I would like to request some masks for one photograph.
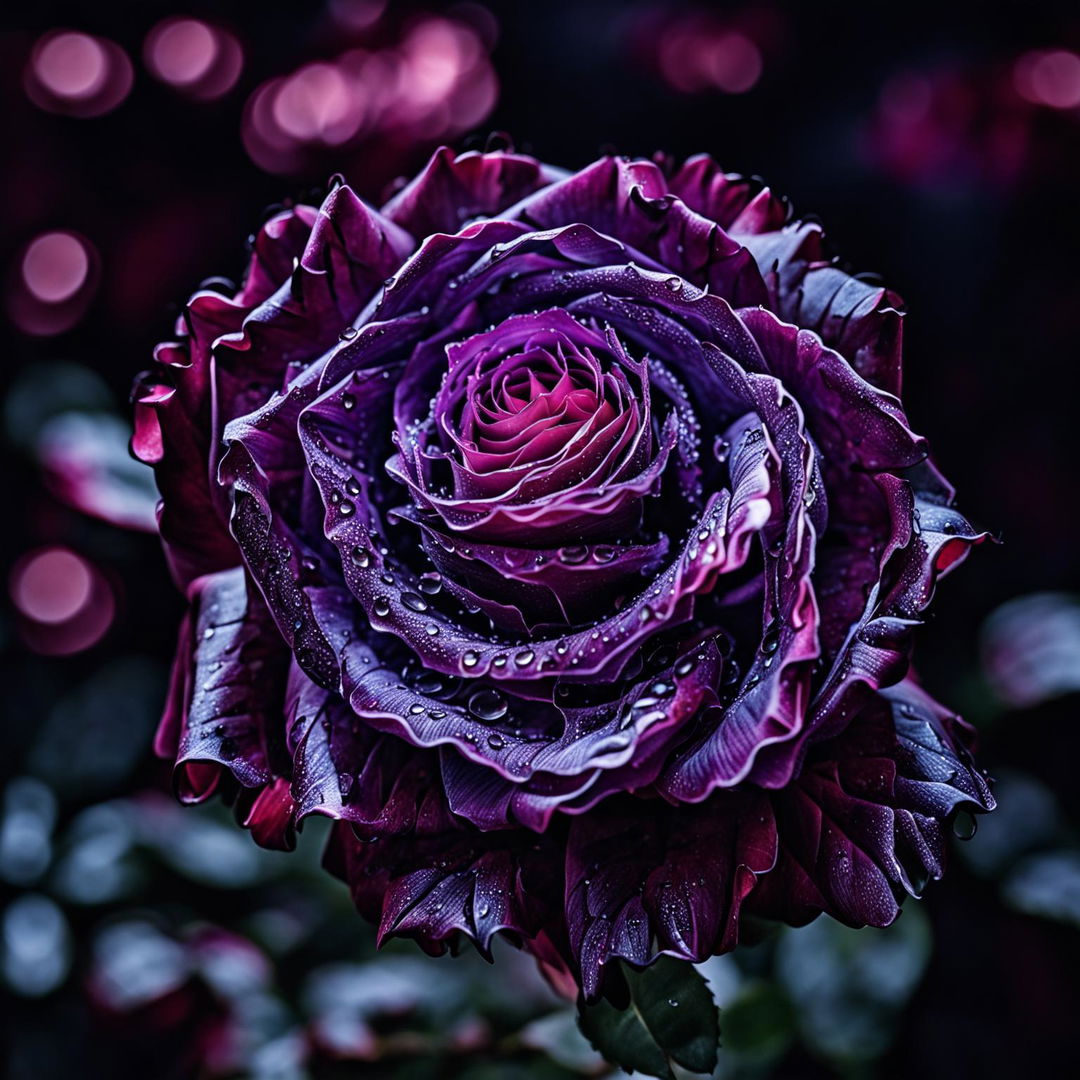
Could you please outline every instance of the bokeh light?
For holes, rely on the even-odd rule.
[[[145,40],[143,54],[147,68],[158,79],[186,96],[198,101],[210,101],[221,97],[235,86],[243,66],[243,51],[235,35],[219,27],[195,18],[173,17],[164,20],[152,28]]]
[[[1030,105],[1019,98],[1001,64],[946,61],[925,67],[898,70],[883,82],[874,111],[861,135],[861,151],[872,165],[903,184],[933,190],[983,188],[986,184],[1005,189],[1017,183],[1030,157],[1032,134]]]
[[[1026,53],[1017,60],[1014,70],[1014,82],[1018,93],[1026,100],[1034,104],[1064,110],[1080,108],[1080,54],[1064,49],[1051,49]]]
[[[90,268],[90,261],[86,246],[73,233],[53,232],[40,235],[28,247],[22,261],[22,277],[30,293],[44,303],[57,304],[67,300],[76,294],[86,281]]]
[[[408,24],[396,44],[377,49],[351,48],[333,59],[308,63],[291,73],[265,82],[254,91],[246,104],[242,131],[244,144],[251,158],[265,170],[281,173],[300,172],[328,148],[355,147],[383,140],[404,144],[411,140],[431,141],[449,139],[481,123],[493,109],[497,98],[497,81],[488,56],[490,29],[486,24],[483,32],[469,23],[449,18],[423,15]]]
[[[88,602],[92,591],[93,579],[89,565],[73,552],[60,548],[42,551],[30,557],[14,577],[12,583],[12,598],[19,610],[28,618],[46,624],[64,623],[74,617]]]
[[[6,297],[8,312],[14,323],[27,334],[44,336],[62,333],[76,324],[85,313],[97,285],[99,260],[89,241],[73,232],[58,230],[40,234],[28,243],[15,264]]]
[[[128,95],[133,81],[132,65],[123,49],[113,41],[74,30],[56,30],[44,35],[35,45],[24,73],[24,87],[31,100],[41,108],[51,112],[86,118],[101,116],[116,108]]]
[[[328,7],[329,15],[334,22],[345,29],[355,32],[370,29],[380,20],[387,7],[387,0],[330,0]]]
[[[660,43],[658,56],[661,74],[674,89],[689,93],[713,89],[730,94],[742,94],[753,88],[762,74],[763,60],[759,46],[744,33],[737,31],[703,32],[701,25],[674,26],[667,31]]]
[[[98,642],[111,625],[115,612],[115,601],[109,584],[93,564],[70,549],[59,547],[49,547],[32,552],[18,561],[11,572],[9,590],[14,607],[22,617],[20,628],[25,642],[34,651],[47,655],[68,655],[85,650]]]
[[[14,900],[0,919],[0,969],[10,986],[24,996],[39,997],[55,989],[66,977],[71,961],[70,931],[63,912],[50,898],[39,894],[27,894]]]

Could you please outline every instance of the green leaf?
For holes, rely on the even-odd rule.
[[[704,979],[690,963],[662,956],[655,963],[641,971],[622,966],[630,994],[628,1008],[618,1009],[605,999],[593,1004],[579,1003],[579,1026],[591,1043],[607,1060],[630,1071],[670,1080],[674,1063],[694,1073],[711,1073],[717,1065],[719,1037],[718,1012]]]
[[[784,992],[773,983],[757,982],[744,989],[724,1010],[724,1052],[755,1063],[765,1063],[777,1060],[787,1051],[795,1036],[795,1019],[793,1007]]]

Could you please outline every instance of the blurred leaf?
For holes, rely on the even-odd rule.
[[[606,1000],[579,1006],[579,1022],[582,1032],[604,1057],[628,1070],[663,1078],[673,1077],[672,1064],[677,1064],[693,1072],[710,1073],[717,1065],[719,1040],[718,1013],[704,978],[691,964],[663,956],[642,972],[623,966],[630,994],[630,1003],[626,1009],[618,1009]]]
[[[757,1063],[762,1063],[777,1060],[787,1049],[795,1036],[795,1018],[791,1002],[777,985],[761,981],[751,986],[724,1010],[723,1049]]]
[[[41,362],[29,366],[20,372],[7,394],[2,408],[5,432],[10,441],[29,452],[33,452],[40,430],[51,418],[66,411],[111,410],[114,404],[111,393],[101,375],[87,367],[69,362]]]
[[[930,957],[932,941],[928,920],[920,907],[910,902],[893,925],[885,929],[852,929],[824,916],[804,928],[786,931],[778,944],[776,969],[779,981],[794,1005],[799,1032],[810,1047],[829,1058],[845,1062],[869,1061],[883,1054],[890,1045],[900,1013],[916,989]]]
[[[62,800],[99,797],[112,793],[131,774],[146,751],[159,714],[166,676],[163,666],[142,656],[121,656],[99,667],[90,677],[57,702],[41,723],[29,760],[29,767],[51,785]]]
[[[1011,872],[1002,885],[1002,894],[1006,903],[1024,913],[1080,926],[1080,852],[1071,850],[1034,855],[1024,860]]]
[[[999,770],[996,776],[994,790],[998,805],[996,812],[980,820],[977,834],[967,843],[958,846],[959,854],[976,872],[986,876],[996,876],[1004,873],[1023,855],[1037,848],[1049,846],[1064,833],[1064,815],[1053,792],[1036,778],[1014,770]]]
[[[981,629],[981,649],[983,665],[987,678],[1000,698],[1007,704],[1020,709],[1033,707],[1053,698],[1080,691],[1080,603],[1075,596],[1061,593],[1042,592],[1016,598],[996,609],[986,620]]]
[[[81,511],[121,527],[154,533],[157,527],[155,510],[158,498],[152,471],[129,455],[128,445],[131,435],[131,421],[106,413],[63,412],[49,419],[42,427],[37,439],[36,452],[50,490],[59,498]]]
[[[11,780],[4,792],[0,814],[0,878],[12,884],[29,885],[38,879],[48,867],[52,855],[51,836],[56,817],[56,802],[52,792],[46,785],[31,777],[16,777]]]
[[[553,1061],[574,1071],[588,1075],[598,1075],[605,1067],[604,1059],[593,1049],[576,1024],[573,1012],[568,1009],[563,1009],[533,1021],[520,1032],[521,1042],[527,1047],[545,1052]]]

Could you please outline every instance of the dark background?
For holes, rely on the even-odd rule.
[[[0,173],[0,269],[10,293],[25,244],[48,229],[74,229],[97,250],[101,275],[85,314],[65,333],[28,335],[14,317],[3,320],[5,575],[30,551],[63,544],[99,570],[116,600],[117,615],[100,641],[68,657],[44,655],[24,617],[5,607],[1,783],[15,782],[5,812],[38,813],[53,861],[7,873],[0,837],[0,904],[40,897],[64,928],[40,946],[65,958],[45,990],[10,976],[3,1023],[12,1076],[260,1075],[248,1059],[230,1071],[189,1060],[195,1032],[237,1005],[208,978],[179,979],[161,1000],[183,997],[145,1039],[152,996],[136,1010],[102,1006],[94,981],[103,928],[145,913],[165,936],[190,946],[192,926],[212,923],[244,936],[261,910],[300,904],[316,944],[279,950],[260,942],[274,969],[272,998],[291,1010],[277,1035],[303,1024],[297,989],[316,962],[371,951],[336,887],[313,871],[312,839],[303,873],[277,862],[240,886],[177,871],[177,858],[142,838],[124,850],[138,883],[89,902],[63,886],[63,867],[95,806],[143,806],[170,783],[148,747],[182,601],[172,591],[154,537],[118,529],[75,510],[45,480],[34,424],[61,410],[126,417],[128,388],[188,293],[207,275],[240,273],[246,237],[270,205],[301,196],[339,170],[369,199],[421,164],[437,140],[386,130],[272,174],[251,160],[240,137],[246,98],[262,83],[357,44],[390,48],[423,12],[441,12],[477,27],[500,85],[489,118],[451,141],[480,146],[490,130],[508,131],[519,148],[573,168],[610,149],[633,155],[712,153],[727,169],[758,175],[824,222],[833,246],[854,269],[877,272],[907,300],[905,405],[973,520],[1005,541],[980,548],[940,592],[917,652],[923,681],[980,727],[981,763],[1002,778],[1002,808],[921,905],[934,935],[926,972],[881,1007],[884,1046],[827,1046],[798,1016],[800,997],[767,945],[738,963],[744,1014],[764,1016],[762,1030],[736,1031],[727,1075],[932,1077],[1065,1076],[1080,1014],[1080,873],[1075,856],[1080,742],[1075,686],[1080,680],[1080,632],[1030,648],[1027,695],[1003,689],[986,619],[1007,600],[1047,591],[1068,624],[1078,581],[1075,386],[1080,278],[1080,108],[1039,104],[1018,92],[1018,64],[1034,50],[1080,50],[1076,4],[771,3],[754,5],[596,2],[391,3],[373,28],[350,32],[321,3],[38,3],[7,10],[0,38],[0,107],[5,163]],[[134,85],[121,105],[96,119],[53,114],[28,99],[22,74],[35,41],[60,27],[113,39],[133,61]],[[238,84],[217,101],[197,104],[149,75],[141,57],[145,34],[166,15],[200,16],[236,35],[245,53]],[[762,74],[747,92],[671,87],[657,55],[681,25],[703,40],[738,33],[758,46]],[[488,1065],[511,1075],[487,1042],[473,1053],[419,1044],[444,1076]],[[858,1009],[859,983],[877,960],[850,958],[836,1010]],[[509,1053],[521,1075],[565,1075],[546,1056]],[[1022,648],[1041,623],[1005,624],[996,646]],[[462,1015],[486,1014],[463,989]],[[496,1032],[512,1022],[487,1016]]]

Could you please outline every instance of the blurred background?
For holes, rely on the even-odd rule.
[[[1063,1076],[1080,1010],[1080,722],[1080,589],[1074,407],[1080,277],[1080,15],[1075,4],[669,3],[647,0],[461,2],[112,0],[107,4],[41,1],[7,7],[0,32],[2,405],[5,500],[0,855],[0,1051],[10,1078],[82,1078],[565,1077],[607,1074],[574,1029],[572,1016],[509,949],[492,970],[475,957],[432,962],[406,944],[377,955],[342,886],[318,870],[321,830],[310,825],[292,857],[260,851],[219,806],[181,810],[150,747],[180,609],[154,538],[151,474],[128,458],[128,388],[189,293],[210,274],[238,275],[246,237],[285,199],[316,198],[334,171],[376,200],[441,142],[482,147],[491,131],[509,132],[518,148],[573,168],[601,153],[710,152],[729,170],[763,175],[803,213],[816,213],[853,269],[878,272],[907,299],[905,404],[974,521],[1001,536],[945,583],[919,645],[920,677],[980,729],[981,761],[998,780],[999,810],[957,849],[950,873],[888,931],[852,933],[825,919],[705,965],[723,1012],[723,1078]]]

